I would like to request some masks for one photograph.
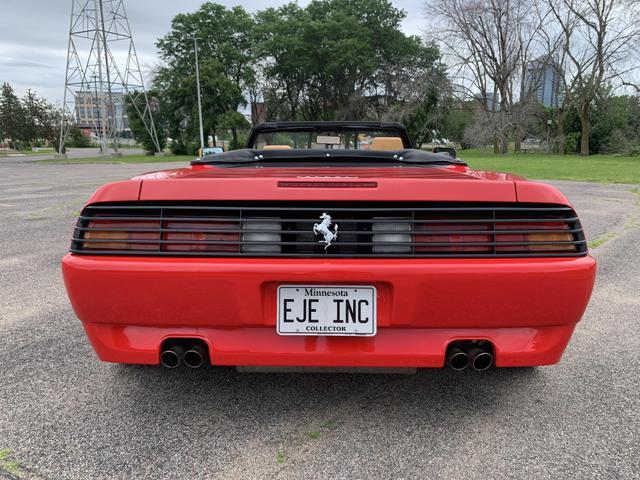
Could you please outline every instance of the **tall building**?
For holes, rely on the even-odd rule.
[[[486,94],[487,108],[489,112],[496,112],[500,111],[500,96],[498,92],[487,92]]]
[[[118,137],[130,137],[131,133],[127,114],[124,103],[124,94],[120,93],[112,92],[110,96],[106,93],[100,94],[100,92],[83,90],[85,91],[75,91],[75,95],[76,109],[75,107],[76,118],[79,128],[88,133],[93,132],[95,136],[98,136],[103,121],[106,117],[109,123],[115,121],[116,131]],[[103,108],[108,108],[106,114],[100,110]],[[101,100],[101,94],[105,97],[104,103]]]
[[[528,64],[525,75],[525,87],[528,93],[532,95],[544,106],[550,108],[557,108],[563,101],[562,93],[560,91],[561,78],[557,67],[549,57],[539,57]]]

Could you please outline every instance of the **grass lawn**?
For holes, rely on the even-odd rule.
[[[62,159],[40,160],[36,163],[55,164],[126,164],[149,163],[178,162],[189,162],[195,158],[195,156],[168,155],[163,157],[158,157],[146,155],[127,155],[122,157],[88,158],[76,158]]]
[[[467,161],[470,167],[474,169],[507,172],[533,179],[552,179],[612,183],[619,183],[636,184],[640,183],[640,157],[625,157],[610,155],[596,155],[585,158],[573,155],[549,155],[536,153],[497,155],[488,150],[476,149],[458,151],[459,157]]]

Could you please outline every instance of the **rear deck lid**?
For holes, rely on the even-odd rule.
[[[272,200],[293,201],[297,200],[406,201],[487,201],[510,202],[516,201],[514,178],[508,175],[474,171],[460,165],[440,166],[351,166],[261,167],[257,165],[238,168],[199,165],[188,168],[151,173],[136,178],[143,180],[139,200]]]

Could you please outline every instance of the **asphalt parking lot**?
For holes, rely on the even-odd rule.
[[[531,369],[500,369],[482,373],[424,369],[415,375],[291,374],[241,374],[230,368],[195,370],[103,364],[97,361],[70,306],[61,279],[59,261],[66,252],[75,219],[88,195],[100,184],[158,168],[154,165],[49,165],[0,161],[0,358],[0,451],[19,464],[20,476],[37,479],[242,478],[306,479],[317,478],[373,479],[542,478],[640,478],[640,195],[631,192],[633,186],[554,182],[572,201],[581,216],[590,241],[609,238],[591,252],[599,261],[599,279],[589,308],[559,366]]]

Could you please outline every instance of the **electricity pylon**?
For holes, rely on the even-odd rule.
[[[126,127],[127,111],[127,98],[133,106],[136,113],[142,121],[158,152],[160,148],[152,113],[152,105],[148,98],[123,0],[72,0],[72,6],[68,44],[62,119],[60,133],[59,153],[63,154],[64,144],[72,125],[76,123],[92,130],[101,147],[102,153],[107,153],[111,145],[117,155],[120,137]]]

